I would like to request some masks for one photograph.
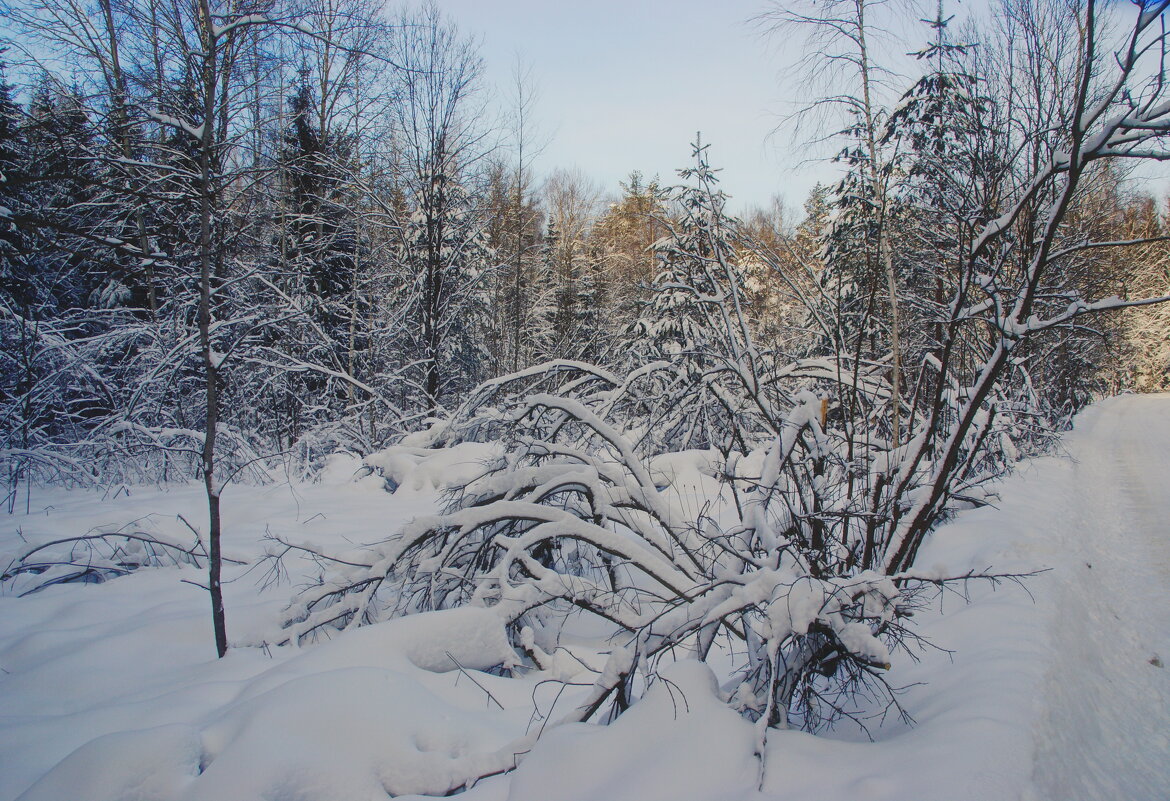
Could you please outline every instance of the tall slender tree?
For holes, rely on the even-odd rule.
[[[409,344],[421,358],[421,375],[416,383],[424,410],[433,415],[456,388],[474,385],[486,360],[480,328],[487,314],[486,273],[489,269],[483,222],[469,186],[486,150],[486,134],[478,117],[477,97],[483,65],[473,43],[431,3],[400,16],[396,58],[402,69],[400,102],[395,105],[410,221],[403,227],[399,257],[410,283],[406,302],[415,330],[408,332]]]

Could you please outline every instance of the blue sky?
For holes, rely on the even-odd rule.
[[[816,180],[830,180],[834,172],[825,166],[795,169],[806,153],[791,145],[789,133],[768,137],[787,107],[777,78],[784,56],[747,21],[764,7],[762,0],[578,0],[570,3],[533,0],[439,0],[439,5],[467,32],[480,36],[489,79],[506,95],[517,53],[530,65],[540,93],[533,114],[548,143],[535,163],[537,172],[576,167],[611,191],[635,169],[671,184],[690,158],[690,142],[698,130],[711,145],[711,166],[722,167],[722,181],[736,211],[766,203],[776,193],[798,209]]]
[[[711,166],[722,167],[722,187],[732,198],[732,212],[742,213],[752,206],[766,206],[776,194],[797,214],[814,183],[834,181],[838,173],[826,158],[832,150],[811,151],[789,128],[776,129],[782,116],[820,90],[802,87],[781,76],[791,59],[799,54],[801,41],[769,39],[749,19],[770,7],[767,0],[436,0],[464,32],[479,36],[489,79],[502,97],[508,94],[517,53],[530,66],[539,90],[533,116],[548,144],[533,165],[538,176],[559,167],[577,168],[611,193],[635,169],[669,184],[676,182],[676,169],[689,165],[691,141],[699,130],[710,147]],[[910,42],[929,35],[918,19],[932,12],[935,0],[920,0],[918,11],[903,10],[904,35]],[[1154,165],[1143,166],[1144,190],[1165,195],[1168,169]],[[967,13],[986,8],[986,0],[946,0],[947,11],[958,25]],[[905,58],[905,44],[894,44],[884,58]]]

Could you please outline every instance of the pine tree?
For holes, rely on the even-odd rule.
[[[542,281],[548,288],[550,337],[545,357],[599,362],[608,350],[608,343],[604,335],[604,283],[592,233],[596,212],[598,190],[579,174],[558,170],[546,180],[543,203],[548,219],[542,255]]]
[[[754,428],[749,404],[740,402],[758,383],[756,355],[748,322],[744,269],[740,262],[738,222],[725,213],[726,196],[718,187],[718,177],[708,162],[708,147],[697,140],[693,145],[694,166],[679,172],[688,184],[673,190],[671,199],[679,210],[678,219],[664,223],[669,233],[653,247],[659,269],[639,319],[633,325],[624,348],[636,365],[662,360],[671,363],[677,384],[670,392],[669,408],[664,409],[654,437],[665,447],[718,447],[726,453],[731,448],[750,450],[744,432]]]
[[[922,397],[937,403],[936,365],[945,357],[942,348],[948,301],[956,293],[968,249],[976,233],[991,217],[1005,168],[1001,155],[1002,135],[997,129],[992,102],[969,60],[974,53],[974,45],[951,41],[949,23],[940,0],[934,18],[926,21],[935,37],[915,56],[929,68],[902,97],[887,123],[884,141],[897,147],[896,183],[892,190],[891,217],[898,228],[900,246],[896,255],[900,290],[907,298],[907,331],[914,332],[904,352],[907,368],[921,370],[917,384],[923,390]],[[946,356],[967,362],[978,357],[965,351]]]
[[[22,231],[13,219],[23,205],[31,178],[28,174],[30,164],[28,146],[21,122],[22,112],[12,97],[12,86],[7,82],[4,63],[0,61],[0,205],[3,209],[0,213],[0,282],[6,297],[11,299],[17,306],[26,308],[33,302],[34,290],[28,283],[31,272],[25,257],[31,250]]]
[[[483,378],[489,355],[484,335],[490,321],[487,273],[492,266],[480,203],[468,189],[473,168],[483,156],[479,122],[472,105],[481,80],[482,62],[474,46],[432,3],[400,17],[397,61],[402,68],[399,103],[394,106],[401,138],[404,186],[408,195],[409,218],[401,227],[396,259],[403,272],[405,292],[400,306],[408,310],[401,363],[416,365],[412,379],[414,402],[426,415],[434,415],[461,390]]]
[[[319,99],[315,97],[306,72],[302,71],[299,85],[290,102],[288,122],[282,134],[278,160],[279,188],[275,256],[272,268],[275,293],[271,298],[271,318],[288,320],[281,329],[267,330],[262,345],[279,361],[319,368],[283,371],[263,388],[276,412],[266,423],[280,442],[291,444],[309,429],[344,416],[353,385],[335,377],[347,373],[351,322],[355,314],[361,314],[364,301],[354,310],[359,244],[355,223],[358,200],[351,188],[352,142],[343,132],[320,129]]]

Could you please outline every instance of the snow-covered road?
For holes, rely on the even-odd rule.
[[[1165,666],[1170,660],[1170,396],[1131,396],[1114,399],[1084,414],[1065,443],[1073,461],[1063,481],[1046,483],[1047,498],[1037,498],[1038,506],[1053,512],[1044,522],[1051,536],[1043,539],[1067,553],[1054,555],[1051,641],[1053,660],[1044,682],[1044,698],[1037,739],[1035,787],[1038,797],[1058,801],[1098,799],[1170,799],[1170,671]]]

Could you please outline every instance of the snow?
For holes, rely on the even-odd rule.
[[[582,629],[556,646],[530,630],[522,639],[551,653],[547,672],[519,665],[496,611],[476,607],[429,613],[338,633],[331,639],[298,647],[243,647],[266,639],[297,585],[314,578],[311,560],[289,562],[289,582],[273,586],[261,563],[266,533],[336,551],[383,539],[404,522],[433,512],[435,493],[496,453],[467,448],[455,455],[413,446],[362,462],[353,455],[334,456],[320,483],[228,488],[223,496],[227,553],[242,563],[224,567],[231,651],[215,660],[206,598],[200,569],[189,565],[143,568],[101,584],[59,584],[20,598],[8,587],[0,595],[0,800],[360,800],[457,790],[474,777],[520,764],[516,770],[484,779],[463,794],[468,801],[752,799],[959,799],[1043,801],[1161,799],[1170,783],[1170,673],[1163,665],[1170,657],[1170,466],[1170,396],[1123,396],[1083,412],[1060,455],[1032,461],[1001,485],[997,505],[966,513],[936,533],[922,550],[916,572],[927,575],[1048,569],[1025,585],[970,583],[967,600],[948,592],[938,608],[918,612],[916,631],[943,650],[927,649],[918,662],[894,652],[888,674],[915,726],[890,716],[868,722],[873,741],[846,724],[825,736],[757,728],[733,712],[710,669],[680,653],[629,711],[610,724],[557,723],[587,698],[595,683],[616,680],[633,653]],[[0,552],[14,554],[62,536],[131,527],[184,542],[192,537],[182,519],[204,528],[200,486],[110,493],[47,491],[31,496],[31,512],[0,519]],[[711,487],[706,453],[694,452],[656,461],[649,470],[661,484]],[[817,588],[805,608],[785,608],[781,625],[798,625],[816,615],[824,596]],[[844,627],[859,651],[875,646],[867,632]],[[767,591],[762,585],[735,590],[740,596]],[[406,490],[387,492],[384,476]]]
[[[464,442],[449,448],[431,448],[402,445],[391,446],[366,457],[365,464],[372,468],[386,479],[391,489],[409,492],[432,491],[463,485],[482,474],[486,464],[501,455],[501,449],[493,444]]]
[[[1166,466],[1168,411],[1164,398],[1129,396],[1084,414],[1069,447],[1092,442],[1092,456],[1062,464],[1068,479],[1037,500],[1054,508],[1051,527],[1064,526],[1059,567],[1064,580],[1054,583],[1050,610],[1051,636],[1060,648],[1060,657],[1051,663],[1045,680],[1036,780],[1043,797],[1070,799],[1165,797],[1170,781],[1170,677],[1163,665],[1170,654],[1170,596],[1166,589],[1170,566],[1170,480]]]
[[[711,670],[696,661],[684,661],[671,665],[637,705],[607,728],[577,723],[562,727],[543,737],[517,771],[510,788],[509,801],[544,799],[548,801],[588,801],[624,798],[646,801],[671,801],[682,798],[719,800],[749,797],[756,784],[760,764],[753,756],[755,737],[753,726],[721,702]]]
[[[169,115],[158,109],[147,109],[146,113],[149,117],[162,124],[182,131],[197,141],[203,142],[205,128],[205,124],[194,125],[180,118]]]
[[[217,39],[222,38],[237,28],[254,25],[272,24],[270,18],[265,15],[259,14],[250,14],[246,15],[242,15],[231,20],[228,24],[221,26],[212,24],[211,29],[212,36]],[[313,33],[312,31],[305,28],[306,32]]]

